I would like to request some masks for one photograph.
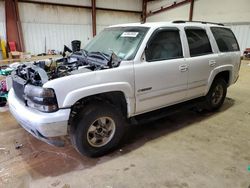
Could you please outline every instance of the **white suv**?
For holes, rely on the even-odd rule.
[[[142,114],[167,107],[197,98],[203,101],[203,107],[211,111],[220,108],[224,101],[227,91],[227,87],[236,82],[239,75],[240,63],[240,52],[238,44],[234,35],[230,29],[220,24],[201,22],[174,21],[170,22],[137,24],[127,24],[111,26],[105,29],[98,35],[82,50],[54,62],[38,62],[21,65],[12,73],[13,87],[9,93],[9,101],[10,111],[16,119],[25,129],[38,138],[50,144],[60,146],[64,143],[57,137],[69,135],[74,146],[80,153],[90,156],[99,156],[115,148],[121,140],[124,134],[126,125]]]

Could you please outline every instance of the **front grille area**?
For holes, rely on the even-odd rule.
[[[24,96],[24,87],[25,85],[13,79],[13,87],[15,94],[20,100],[24,102],[25,101]]]

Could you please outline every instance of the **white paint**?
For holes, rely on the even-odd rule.
[[[5,6],[4,1],[0,1],[0,38],[4,38],[2,39],[6,40],[6,31],[5,16]]]

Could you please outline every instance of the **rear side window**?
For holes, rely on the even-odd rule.
[[[230,29],[226,28],[215,27],[211,27],[211,30],[217,43],[219,50],[222,52],[239,51],[239,47],[236,39],[233,33]]]
[[[199,56],[208,54],[212,53],[212,49],[207,35],[205,30],[201,29],[185,29],[186,34],[189,46],[190,54],[190,56]]]
[[[160,30],[150,39],[147,50],[146,51],[146,60],[149,61],[155,61],[166,60],[170,59],[179,58],[183,57],[181,40],[180,37],[180,35],[178,30]]]

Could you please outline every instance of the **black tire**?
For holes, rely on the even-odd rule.
[[[6,105],[7,101],[5,97],[0,97],[0,107],[4,107]]]
[[[207,95],[205,97],[205,106],[206,110],[211,111],[215,111],[219,109],[223,104],[227,93],[227,84],[224,79],[220,78],[218,78],[214,80]]]
[[[74,127],[73,131],[70,131],[71,142],[77,150],[81,154],[91,157],[98,157],[103,155],[109,152],[117,147],[122,139],[124,135],[126,128],[126,122],[121,112],[115,106],[105,102],[97,102],[87,105],[77,116],[77,118],[73,121],[72,126]],[[90,137],[97,137],[97,136],[101,137],[98,132],[97,126],[99,126],[98,119],[100,120],[100,118],[106,118],[105,123],[115,125],[115,130],[111,132],[113,136],[108,138],[110,139],[106,144],[97,146],[92,146],[99,144],[96,139],[96,143],[92,142]],[[90,126],[91,128],[95,127],[97,130],[90,132]],[[108,133],[107,129],[105,134],[109,134]],[[105,130],[101,133],[104,134]],[[93,125],[96,123],[97,121],[97,125]],[[102,137],[108,137],[107,135]]]

